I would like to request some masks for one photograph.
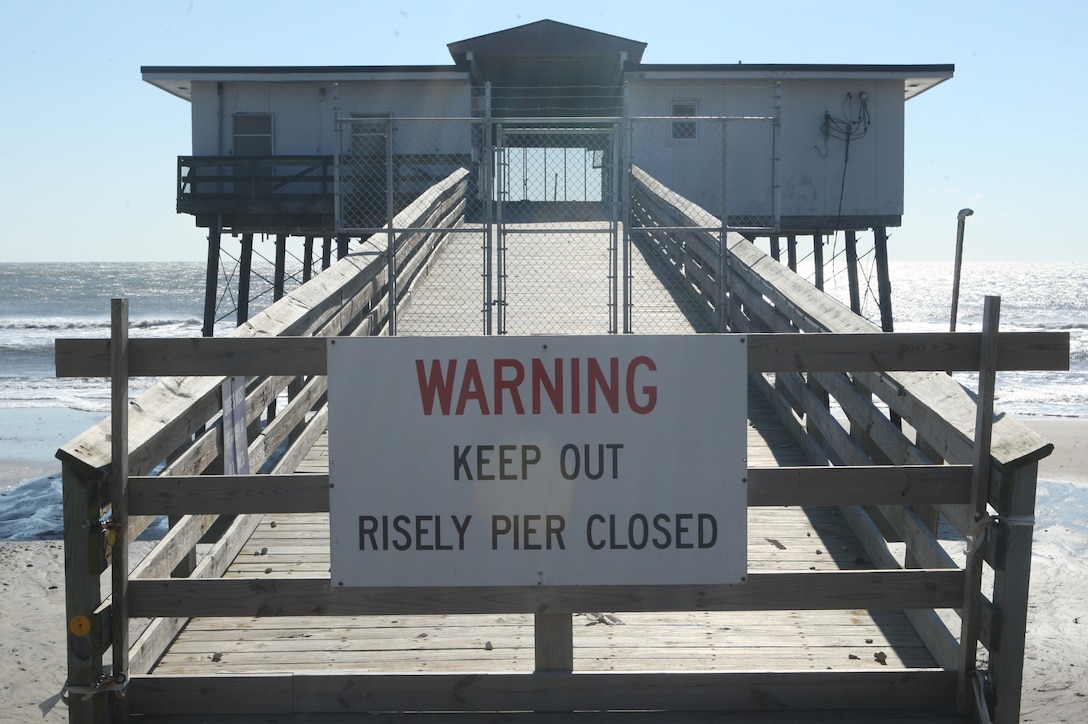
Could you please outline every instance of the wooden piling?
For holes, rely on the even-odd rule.
[[[237,309],[237,326],[243,325],[249,318],[249,312],[253,249],[253,234],[247,232],[242,235],[239,271]]]
[[[217,223],[209,229],[206,271],[204,312],[202,334],[205,338],[214,336],[215,318],[218,294],[219,259],[221,248],[221,225]]]

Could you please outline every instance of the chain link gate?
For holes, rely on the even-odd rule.
[[[355,253],[383,255],[397,235],[435,233],[433,273],[410,279],[399,279],[395,256],[389,255],[391,333],[416,335],[670,333],[708,332],[727,328],[726,297],[729,271],[721,251],[725,230],[770,234],[778,227],[775,117],[637,117],[626,119],[505,119],[494,127],[487,118],[408,119],[377,116],[339,118],[336,211],[338,233],[353,239]],[[464,167],[473,170],[462,216],[449,228],[396,228],[397,215],[454,170]],[[639,196],[639,178],[665,179],[678,204],[666,221]]]
[[[498,334],[592,334],[615,333],[618,329],[620,223],[619,182],[619,126],[615,123],[602,127],[577,126],[578,119],[562,119],[562,125],[504,123],[496,128],[496,329]]]

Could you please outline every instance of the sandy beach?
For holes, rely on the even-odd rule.
[[[1041,463],[1032,577],[1032,592],[1021,719],[1025,722],[1082,722],[1088,702],[1088,577],[1084,576],[1083,561],[1088,552],[1088,419],[1024,418],[1025,422],[1055,444],[1056,452]],[[5,656],[0,657],[0,709],[4,722],[65,722],[68,718],[63,702],[43,718],[39,704],[60,692],[65,679],[63,547],[59,540],[0,543],[0,589],[4,598],[0,614],[0,638]],[[25,462],[0,461],[0,466],[18,466]]]

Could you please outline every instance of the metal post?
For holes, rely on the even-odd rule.
[[[781,184],[779,177],[780,170],[778,153],[781,122],[781,103],[782,99],[781,88],[781,82],[776,82],[775,86],[774,109],[774,120],[772,126],[772,218],[774,230],[779,230],[781,208],[780,203]]]
[[[623,256],[623,334],[633,334],[633,295],[632,291],[633,281],[632,261],[631,204],[631,170],[633,163],[633,125],[629,111],[629,85],[625,82],[622,89],[623,136],[620,138],[623,158],[617,182],[621,184],[620,198],[622,206],[622,235],[621,240]],[[588,179],[585,187],[588,194]]]
[[[499,335],[506,335],[506,308],[505,267],[506,235],[504,225],[504,203],[509,181],[503,125],[496,126],[496,221],[497,235],[494,261],[495,281],[495,296],[494,305],[498,318],[495,331]]]
[[[965,218],[973,214],[973,209],[965,208],[958,211],[957,224],[957,233],[955,254],[954,273],[950,320],[950,331],[955,333],[957,323],[959,294],[960,290],[961,271],[965,222]]]
[[[394,228],[394,219],[395,215],[393,185],[394,180],[393,157],[393,120],[388,118],[386,128],[386,192],[388,287],[389,310],[388,314],[387,335],[396,336],[397,306],[397,267],[396,232]]]
[[[818,290],[824,291],[824,263],[823,234],[818,231],[813,234],[814,281],[814,284]]]
[[[728,122],[723,120],[721,124],[721,145],[722,149],[721,170],[721,227],[719,233],[719,248],[717,273],[718,281],[718,331],[725,333],[730,326],[728,248],[728,143]]]
[[[611,269],[611,291],[610,296],[611,310],[609,326],[609,334],[617,334],[620,330],[619,324],[620,288],[620,266],[619,259],[621,255],[619,234],[620,194],[620,168],[622,164],[619,125],[615,123],[612,127],[612,192],[610,219]]]
[[[481,177],[484,215],[483,282],[483,299],[484,335],[493,335],[493,317],[494,295],[493,286],[494,224],[495,154],[491,114],[491,86],[489,81],[485,86],[485,97],[483,143],[480,170]]]
[[[339,83],[333,83],[333,99],[334,135],[336,139],[334,163],[334,224],[336,231],[343,228],[342,201],[343,197],[341,166],[342,162],[343,130],[340,118],[340,95]]]

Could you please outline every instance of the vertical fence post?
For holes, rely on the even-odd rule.
[[[968,711],[972,701],[975,683],[980,608],[981,580],[985,537],[989,528],[987,512],[991,463],[991,439],[996,379],[996,357],[998,349],[998,330],[1000,318],[1000,297],[986,296],[984,304],[982,339],[980,358],[970,509],[974,525],[965,564],[964,602],[961,615],[960,658],[957,680],[957,698],[960,711]]]
[[[99,522],[103,505],[101,480],[69,461],[62,463],[65,575],[65,593],[67,632],[67,685],[71,687],[92,687],[103,674],[102,656],[109,643],[110,631],[102,616],[96,612],[102,600],[101,575],[105,566],[104,538]],[[69,693],[69,723],[74,724],[97,724],[105,721],[105,700],[103,696],[93,696],[85,700],[82,696]]]
[[[506,305],[505,272],[506,237],[504,217],[504,205],[509,183],[507,160],[507,152],[503,130],[503,126],[499,124],[495,128],[496,148],[495,164],[496,170],[496,184],[495,219],[497,234],[494,259],[495,287],[494,309],[498,317],[495,330],[498,335],[506,335]]]
[[[990,633],[994,643],[990,652],[990,675],[995,695],[993,718],[994,724],[1014,724],[1020,720],[1029,590],[1038,463],[1031,463],[1026,466],[1000,472],[1000,498],[997,502],[999,519],[993,530],[999,541],[999,553],[994,575],[994,604],[1000,612],[997,623],[997,630]]]
[[[480,179],[484,227],[483,250],[483,326],[485,335],[493,335],[493,309],[494,305],[493,274],[494,244],[494,212],[495,166],[496,162],[491,115],[491,85],[489,81],[485,84],[483,136],[480,163]]]
[[[727,332],[730,325],[729,290],[728,275],[729,271],[727,254],[729,225],[728,220],[728,121],[721,120],[721,227],[719,231],[719,241],[717,273],[718,280],[717,300],[718,332]]]
[[[394,129],[392,116],[386,121],[386,207],[388,270],[388,299],[389,309],[388,313],[387,334],[394,337],[397,333],[396,323],[397,315],[397,268],[396,231],[394,227],[394,219],[396,214],[393,187],[395,176],[393,165],[393,137]]]
[[[128,673],[129,642],[128,591],[128,525],[127,494],[129,469],[128,428],[129,347],[128,338],[129,304],[127,299],[112,299],[111,304],[111,466],[110,480],[111,517],[108,527],[111,547],[112,591],[111,639],[112,643],[112,675],[116,684],[122,684]],[[111,721],[127,721],[128,713],[127,700],[121,690],[110,702],[112,710]]]
[[[620,124],[612,124],[611,129],[612,163],[611,195],[609,220],[611,253],[610,272],[611,276],[610,303],[611,309],[608,333],[616,334],[621,333],[619,308],[621,304],[620,289],[621,268],[620,264],[621,248],[619,230],[622,208],[621,190],[622,180],[622,141],[620,131]],[[626,271],[626,260],[622,268]]]

